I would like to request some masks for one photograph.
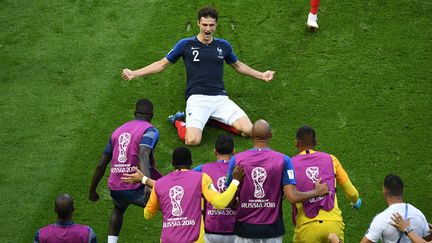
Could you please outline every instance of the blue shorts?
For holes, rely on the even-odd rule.
[[[145,207],[150,195],[150,189],[146,194],[144,191],[144,187],[143,187],[133,190],[110,190],[110,194],[114,205],[115,205],[115,207],[123,211],[125,211],[130,204],[133,204],[141,207]]]

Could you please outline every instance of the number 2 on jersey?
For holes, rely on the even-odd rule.
[[[199,58],[198,60],[199,51],[197,50],[193,50],[192,53],[194,57],[193,60],[195,62],[199,62],[200,60]]]

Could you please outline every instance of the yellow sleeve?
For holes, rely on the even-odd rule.
[[[350,202],[355,203],[356,203],[359,197],[359,193],[350,180],[347,173],[346,172],[339,161],[335,156],[331,155],[331,159],[332,158],[335,171],[336,179],[337,183],[341,186],[344,191],[346,196]]]
[[[155,190],[156,185],[155,184],[151,192],[150,197],[144,209],[144,218],[148,220],[153,218],[155,214],[159,211],[159,201],[156,193]]]
[[[203,173],[202,176],[202,192],[206,200],[210,203],[217,209],[222,209],[227,207],[227,206],[231,201],[235,195],[238,185],[232,182],[230,184],[226,191],[221,194],[216,191],[218,190],[215,189],[211,179],[207,174]]]
[[[341,185],[345,183],[349,178],[346,172],[339,161],[335,156],[331,155],[332,160],[333,162],[334,170],[336,177],[337,184]]]
[[[349,179],[345,182],[346,183],[340,185],[344,191],[346,196],[350,202],[355,203],[356,203],[359,197],[359,194],[357,190],[354,186]]]

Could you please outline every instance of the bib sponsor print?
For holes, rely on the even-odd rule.
[[[278,218],[281,209],[282,191],[281,182],[284,163],[284,155],[270,149],[264,150],[249,150],[236,155],[236,165],[242,166],[246,175],[243,182],[240,186],[239,193],[239,201],[237,221],[252,224],[270,224],[275,223]]]
[[[124,124],[113,132],[111,139],[113,150],[110,173],[110,176],[108,180],[108,185],[110,190],[133,190],[143,186],[141,183],[130,184],[122,182],[121,178],[124,173],[134,173],[133,166],[138,166],[139,158],[138,159],[140,141],[144,133],[148,128],[153,127],[151,123],[141,120],[133,120]]]
[[[237,212],[235,205],[226,207],[225,209],[215,209],[210,203],[206,202],[205,209],[205,217],[204,215],[205,223],[205,231],[212,233],[233,233],[235,225]],[[216,162],[204,164],[201,171],[209,175],[220,194],[221,193],[224,192],[227,188],[225,184],[227,177],[226,176],[229,164],[222,161],[218,161]]]
[[[194,242],[199,238],[201,219],[201,213],[202,173],[194,171],[174,171],[163,177],[158,180],[155,187],[156,193],[159,199],[161,210],[163,217],[163,221],[161,237],[161,242]]]

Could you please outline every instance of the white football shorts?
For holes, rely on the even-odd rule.
[[[233,243],[235,239],[235,235],[227,235],[213,234],[205,233],[205,243]]]
[[[264,238],[260,239],[252,238],[244,238],[237,236],[235,236],[235,243],[282,243],[282,236],[273,238]]]
[[[235,121],[244,116],[247,116],[246,113],[227,96],[223,95],[213,96],[205,95],[201,95],[192,95],[187,99],[186,106],[186,127],[191,127],[198,128],[202,130],[209,119],[214,119],[231,126]]]

